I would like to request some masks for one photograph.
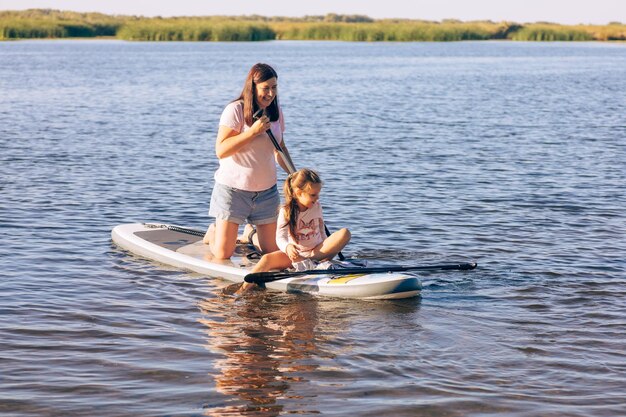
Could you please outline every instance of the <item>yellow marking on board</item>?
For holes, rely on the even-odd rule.
[[[354,274],[350,275],[347,275],[340,278],[331,279],[328,284],[345,284],[357,278],[364,276],[366,274]]]

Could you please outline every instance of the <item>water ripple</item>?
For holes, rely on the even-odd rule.
[[[622,45],[591,43],[530,43],[362,44],[331,42],[205,43],[155,43],[42,41],[0,43],[0,192],[0,379],[0,412],[9,415],[278,415],[282,414],[484,416],[621,416],[624,409],[626,297],[626,226],[625,103],[616,98],[626,89],[626,51]],[[287,131],[285,137],[296,165],[317,168],[324,179],[323,201],[330,228],[349,227],[353,235],[348,255],[397,264],[479,261],[477,271],[420,274],[424,287],[421,297],[409,300],[351,301],[264,292],[234,298],[233,288],[222,281],[160,265],[122,251],[110,242],[110,229],[120,223],[151,220],[205,228],[216,160],[212,146],[223,105],[238,94],[246,69],[255,61],[271,62],[279,71]]]

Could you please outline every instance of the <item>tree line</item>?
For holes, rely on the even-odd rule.
[[[298,17],[271,17],[255,15],[242,16],[162,17],[149,17],[84,13],[46,9],[32,9],[23,11],[0,11],[0,40],[43,38],[77,38],[106,37],[134,41],[256,41],[279,40],[328,40],[374,42],[385,41],[452,41],[475,40],[554,41],[626,41],[626,25],[619,22],[613,22],[606,25],[563,25],[547,22],[526,23],[482,21],[462,21],[451,19],[439,21],[404,19],[374,19],[361,15],[346,15],[332,14]]]

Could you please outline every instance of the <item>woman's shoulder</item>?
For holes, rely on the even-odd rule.
[[[229,127],[234,130],[241,131],[243,128],[244,121],[243,112],[243,107],[241,101],[235,101],[228,104],[223,111],[220,120],[220,125]]]
[[[224,107],[224,112],[243,112],[243,102],[240,100],[236,100],[227,104],[225,108]]]

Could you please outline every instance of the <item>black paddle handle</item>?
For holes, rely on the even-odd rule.
[[[337,276],[357,274],[362,275],[367,274],[426,270],[469,270],[477,268],[477,263],[473,262],[467,263],[442,264],[434,265],[406,266],[397,266],[362,268],[345,268],[329,270],[319,270],[272,272],[260,272],[247,274],[244,278],[244,282],[261,284],[287,278],[309,275],[324,275]]]

